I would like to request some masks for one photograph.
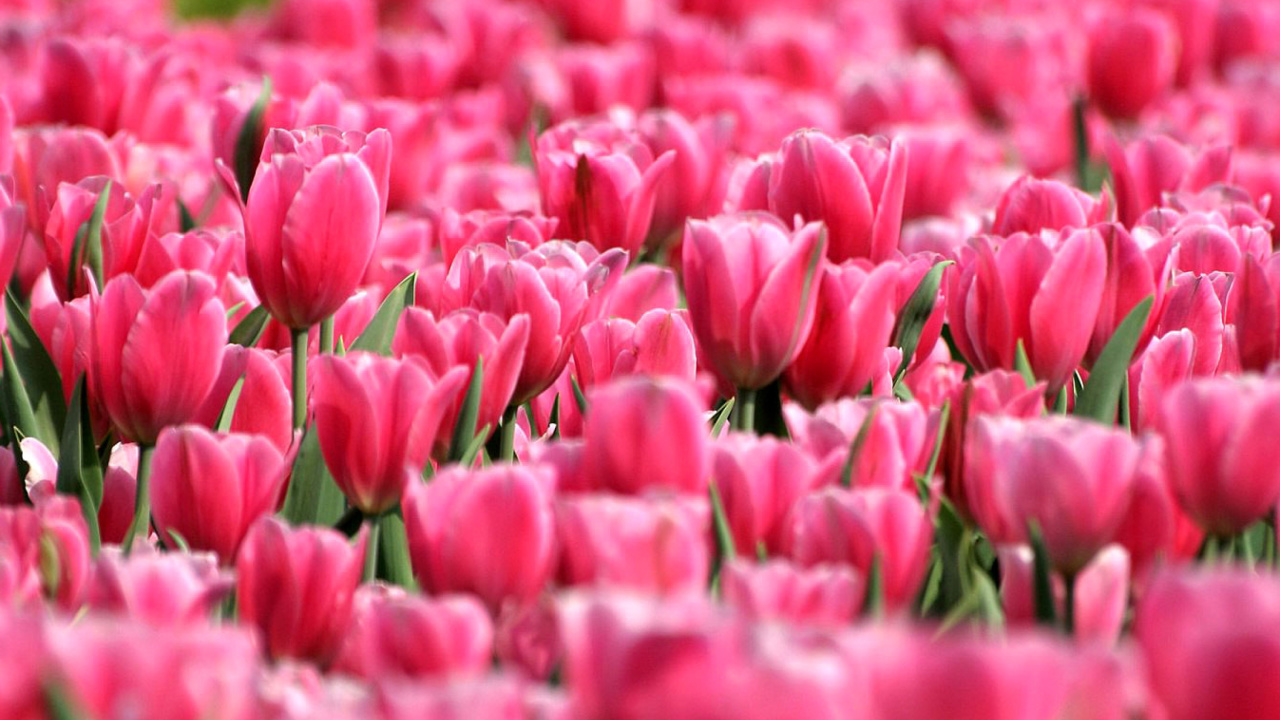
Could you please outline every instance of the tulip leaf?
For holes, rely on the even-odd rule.
[[[719,595],[720,582],[723,565],[736,557],[737,551],[719,490],[713,479],[708,484],[708,490],[712,514],[715,543],[715,553],[713,559],[709,581],[710,588],[713,595]]]
[[[414,303],[417,274],[413,273],[402,280],[383,301],[373,317],[363,331],[348,348],[353,351],[369,351],[384,355],[390,354],[393,337],[401,316],[405,309]]]
[[[88,530],[91,549],[95,556],[100,546],[100,532],[98,522],[98,511],[102,504],[104,475],[94,440],[87,398],[87,378],[82,374],[76,384],[71,403],[62,432],[56,479],[57,492],[78,497]]]
[[[470,468],[474,463],[477,456],[484,446],[490,431],[490,424],[485,424],[472,440],[463,453],[459,461],[460,466],[466,468]]]
[[[852,441],[841,472],[840,483],[842,487],[851,487],[854,470],[857,462],[868,439],[879,405],[875,403],[868,411],[858,431]]]
[[[951,403],[949,399],[944,402],[939,414],[938,427],[930,457],[923,477],[926,482],[930,481],[935,473],[940,457],[951,413]]]
[[[1020,374],[1028,388],[1033,387],[1036,382],[1034,372],[1031,366],[1028,354],[1023,340],[1019,337],[1015,348],[1014,371]]]
[[[1153,298],[1148,296],[1131,310],[1118,327],[1097,358],[1082,391],[1075,404],[1075,414],[1107,424],[1115,422],[1121,394],[1124,390],[1130,364],[1153,304]]]
[[[1054,599],[1051,581],[1049,560],[1043,537],[1038,525],[1033,520],[1028,528],[1033,554],[1033,591],[1035,616],[1038,623],[1051,627],[1056,626],[1056,604]]]
[[[246,379],[246,375],[241,375],[233,386],[223,407],[218,416],[214,429],[219,432],[229,432],[231,427],[234,416],[244,385]]]
[[[588,403],[584,393],[581,387],[578,383],[576,377],[571,376],[570,379],[576,405],[579,411],[580,415],[585,416],[588,411]]]
[[[736,397],[730,397],[712,416],[711,438],[715,439],[719,437],[727,423],[730,417],[736,401]]]
[[[197,221],[186,204],[180,198],[176,200],[179,212],[179,228],[182,233],[186,233],[196,229],[198,225]]]
[[[174,528],[168,528],[167,531],[174,546],[178,551],[185,554],[191,552],[190,544],[187,540],[179,531]]]
[[[862,613],[864,617],[875,619],[880,618],[884,612],[884,593],[883,562],[880,553],[877,549],[873,555],[871,564],[867,572],[865,594],[862,609]]]
[[[345,498],[334,481],[324,461],[315,431],[312,427],[304,435],[292,468],[290,481],[281,514],[293,524],[317,524],[333,526],[345,511]]]
[[[939,587],[939,608],[943,610],[953,607],[962,600],[969,590],[968,581],[971,577],[982,573],[974,572],[969,563],[969,553],[970,535],[950,501],[945,497],[940,500],[936,521],[935,534],[941,569]]]
[[[259,163],[262,150],[262,140],[265,129],[264,125],[266,110],[271,98],[272,86],[270,77],[264,77],[259,95],[254,104],[246,116],[235,143],[233,162],[233,170],[241,195],[241,200],[247,203],[251,185]]]
[[[379,520],[381,527],[380,560],[384,578],[392,584],[412,590],[417,589],[409,554],[407,534],[401,508],[397,505],[394,509],[383,515]]]
[[[5,310],[9,337],[14,361],[25,387],[36,421],[48,434],[28,433],[37,437],[56,453],[58,449],[59,434],[66,421],[67,411],[60,374],[50,355],[35,332],[27,315],[10,292],[5,293]]]
[[[550,432],[550,440],[557,441],[560,439],[560,407],[561,397],[558,392],[554,398],[552,407],[549,415],[547,432]]]
[[[263,334],[270,315],[265,305],[259,305],[249,312],[233,329],[229,336],[229,343],[239,345],[243,347],[252,347],[256,344]]]
[[[0,349],[3,355],[3,386],[7,417],[12,429],[10,436],[13,442],[12,447],[17,458],[21,456],[19,444],[22,437],[34,437],[40,440],[54,453],[58,453],[59,441],[59,432],[52,426],[50,418],[38,416],[34,410],[13,355],[7,345],[0,341]]]
[[[97,284],[101,288],[104,282],[102,238],[104,219],[112,185],[111,181],[107,181],[96,201],[90,217],[77,229],[68,266],[67,291],[73,294],[83,267],[88,266]]]
[[[44,707],[50,720],[79,720],[87,716],[72,699],[66,688],[61,682],[48,681],[43,684]]]
[[[484,377],[483,358],[478,358],[453,431],[448,454],[449,461],[456,461],[460,460],[464,452],[474,439]]]
[[[1004,626],[1004,614],[998,590],[990,576],[985,573],[975,573],[974,582],[974,592],[978,600],[978,610],[985,625],[990,628],[998,630]]]
[[[894,375],[894,386],[901,382],[914,358],[924,327],[934,311],[943,273],[947,266],[954,264],[952,260],[937,262],[922,278],[899,312],[894,328],[892,345],[902,349],[902,360]]]

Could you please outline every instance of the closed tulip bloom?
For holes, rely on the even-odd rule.
[[[523,466],[498,466],[474,472],[459,468],[442,472],[429,483],[410,482],[404,496],[404,513],[414,570],[425,587],[434,593],[465,592],[477,595],[492,612],[501,608],[506,602],[524,603],[534,599],[550,578],[554,568],[556,546],[551,497],[554,490],[554,476],[547,467]]]
[[[233,563],[242,542],[254,521],[275,511],[282,501],[290,469],[289,458],[264,437],[242,434],[216,434],[200,426],[188,425],[166,429],[162,432],[152,460],[150,490],[154,523],[162,540],[168,545],[178,535],[193,549],[214,552],[225,566]]]
[[[1118,222],[1095,226],[1105,245],[1107,257],[1106,272],[1098,314],[1085,358],[1086,365],[1092,366],[1118,327],[1132,310],[1148,296],[1152,296],[1156,306],[1161,305],[1166,285],[1158,281],[1163,271],[1147,255],[1138,239]],[[1153,311],[1148,317],[1136,351],[1141,354],[1156,327],[1157,313]]]
[[[363,528],[354,545],[338,532],[325,528],[291,528],[278,519],[263,517],[251,528],[236,562],[237,584],[237,606],[241,622],[257,629],[269,656],[275,659],[289,658],[312,661],[324,667],[334,659],[349,628],[353,613],[353,597],[362,574],[367,536]]]
[[[1079,574],[1074,599],[1075,637],[1083,641],[1114,644],[1120,636],[1128,607],[1129,593],[1130,557],[1121,546],[1113,544],[1103,549]],[[1034,552],[1027,545],[1007,545],[996,549],[1001,571],[1000,595],[1006,622],[1009,626],[1032,627],[1036,621],[1034,582]],[[1056,611],[1060,616],[1064,613],[1065,589],[1060,578],[1053,576],[1051,581]]]
[[[1052,566],[1068,578],[1079,573],[1102,547],[1112,541],[1129,507],[1144,449],[1141,443],[1126,432],[1064,415],[1026,419],[988,416],[976,418],[971,426],[966,453],[970,510],[993,543],[1027,542],[1030,523],[1039,525]]]
[[[1219,145],[1206,148],[1197,154],[1167,135],[1140,136],[1123,147],[1115,137],[1109,137],[1103,149],[1113,176],[1118,221],[1132,228],[1148,210],[1163,206],[1165,194],[1183,190],[1197,192],[1214,183],[1227,182],[1233,173],[1233,149],[1228,145]]]
[[[655,309],[646,313],[636,322],[621,318],[600,319],[584,326],[574,343],[574,367],[580,387],[584,389],[626,375],[669,376],[691,383],[695,380],[697,369],[695,341],[684,314],[674,311]]]
[[[376,586],[363,586],[356,594],[356,616],[335,669],[368,680],[402,677],[411,678],[461,677],[482,675],[492,664],[494,631],[488,612],[474,597],[463,595],[447,595],[427,597],[380,589]]]
[[[860,575],[850,568],[836,565],[818,565],[811,568],[803,568],[788,561],[779,559],[758,565],[734,559],[725,566],[722,582],[725,603],[748,617],[759,620],[778,620],[796,623],[835,627],[851,623],[859,615],[865,595],[864,583]]]
[[[711,477],[718,490],[737,552],[750,556],[761,546],[769,553],[781,552],[786,531],[786,519],[794,503],[812,488],[816,463],[800,447],[773,437],[728,432],[712,443]]]
[[[610,290],[601,309],[601,317],[620,318],[636,322],[648,311],[657,309],[675,311],[679,303],[679,291],[676,273],[671,268],[650,264],[640,264],[626,272]],[[670,258],[674,262],[680,258]]]
[[[212,281],[203,274],[176,270],[146,291],[129,275],[121,275],[110,281],[94,308],[90,347],[89,377],[94,396],[99,397],[110,421],[122,439],[152,445],[164,427],[193,420],[217,378],[227,334],[225,311]]]
[[[455,310],[437,320],[431,312],[411,306],[402,315],[392,343],[395,356],[423,358],[435,376],[441,377],[457,366],[466,370],[468,383],[479,360],[482,364],[483,375],[476,424],[476,431],[486,426],[494,430],[511,400],[520,374],[529,337],[529,317],[523,314],[514,315],[508,323],[492,313],[481,313],[469,308]],[[450,403],[434,442],[433,457],[441,459],[446,456],[466,393],[462,392]]]
[[[1107,114],[1120,118],[1133,118],[1172,86],[1177,65],[1179,39],[1176,29],[1166,16],[1156,10],[1137,7],[1133,8],[1116,8],[1099,19],[1089,33],[1087,81],[1090,98]]]
[[[1240,569],[1219,568],[1207,571],[1170,571],[1158,575],[1135,608],[1133,631],[1146,666],[1154,705],[1170,720],[1213,720],[1240,717],[1268,717],[1280,713],[1280,643],[1274,630],[1280,619],[1280,585],[1272,574]]]
[[[800,130],[785,139],[769,178],[768,201],[771,212],[788,221],[798,215],[808,222],[821,221],[829,231],[827,257],[836,262],[857,258],[867,258],[876,263],[888,259],[898,247],[908,167],[906,146],[898,141],[891,145],[882,139],[853,137],[839,142],[817,130]]]
[[[947,292],[948,320],[959,351],[977,370],[1014,369],[1018,340],[1023,343],[1035,378],[1046,381],[1050,393],[1059,390],[1079,365],[1089,345],[1100,306],[1106,274],[1106,250],[1099,233],[1090,229],[1062,234],[1014,235],[1002,240],[979,236],[962,254],[960,268],[951,274]]]
[[[585,419],[583,469],[595,486],[626,494],[638,494],[650,488],[701,495],[705,493],[708,462],[708,429],[701,404],[690,385],[681,382],[658,380],[642,376],[631,376],[600,387],[590,395],[590,411]],[[662,448],[663,455],[657,458],[653,453],[655,448]]]
[[[842,483],[852,444],[865,425],[867,430],[862,446],[852,464],[849,480],[853,486],[897,488],[915,491],[913,473],[924,473],[932,447],[930,413],[918,402],[892,402],[868,398],[848,399],[822,406],[815,416],[810,416],[803,430],[797,433],[801,446],[820,461],[814,485]]]
[[[355,290],[371,258],[385,213],[391,139],[385,130],[377,130],[365,136],[359,133],[339,133],[331,129],[316,129],[308,132],[271,130],[264,145],[262,160],[249,192],[245,213],[247,272],[256,293],[275,319],[293,329],[305,329],[335,313]]]
[[[64,495],[52,495],[34,498],[37,506],[0,507],[0,600],[19,606],[29,603],[37,603],[42,595],[63,612],[73,612],[79,608],[92,569],[88,532],[78,500]]]
[[[230,431],[258,435],[266,438],[282,452],[286,452],[294,438],[292,426],[289,368],[275,352],[229,344],[225,348],[219,376],[193,421],[213,429],[225,409],[230,395],[236,384],[244,379],[231,419]]]
[[[1248,371],[1263,372],[1275,360],[1280,357],[1280,255],[1273,255],[1263,263],[1251,255],[1245,255],[1240,272],[1236,276],[1230,306],[1234,321],[1236,342],[1242,367]]]
[[[1180,506],[1208,533],[1225,537],[1237,534],[1270,512],[1280,497],[1280,469],[1269,450],[1268,430],[1280,422],[1280,382],[1271,378],[1222,378],[1195,379],[1173,388],[1164,399],[1159,418],[1159,432],[1164,436],[1170,485]]]
[[[882,264],[872,268],[852,263],[837,266],[826,262],[822,268],[814,324],[807,340],[784,375],[785,385],[791,397],[811,409],[827,401],[860,395],[870,382],[891,340],[897,312],[896,291],[899,270],[892,264]]]
[[[710,564],[710,510],[704,498],[676,497],[666,499],[627,497],[599,494],[579,494],[560,499],[556,504],[558,535],[562,548],[560,579],[567,585],[592,585],[629,588],[659,594],[703,591]]]
[[[687,219],[714,214],[714,203],[719,193],[732,125],[725,116],[705,116],[692,122],[672,109],[652,109],[637,117],[636,129],[656,157],[670,150],[675,152],[671,168],[657,185],[652,226],[650,232],[651,244],[659,246],[672,234],[678,234]]]
[[[157,627],[207,624],[212,611],[234,587],[230,575],[220,573],[216,557],[208,554],[160,554],[146,551],[124,556],[118,548],[106,548],[96,563],[87,594],[87,604],[95,610],[123,617],[130,617]]]
[[[434,379],[423,361],[412,358],[394,359],[358,351],[344,356],[324,355],[317,360],[313,407],[315,427],[322,455],[336,482],[353,506],[372,516],[386,511],[398,502],[409,479],[420,474],[429,457],[442,420],[470,377],[465,367],[456,366]]]
[[[683,256],[684,282],[691,324],[698,342],[701,360],[737,389],[754,390],[767,386],[789,366],[811,333],[818,298],[819,266],[827,241],[820,225],[809,224],[791,234],[779,220],[765,214],[747,213],[719,216],[707,221],[690,221],[685,229]]]
[[[1021,177],[1004,191],[997,206],[991,232],[996,235],[1007,236],[1017,233],[1036,233],[1043,229],[1056,230],[1087,227],[1103,219],[1108,209],[1105,202],[1095,200],[1086,193],[1059,181],[1038,179],[1028,175]]]
[[[828,488],[804,497],[795,505],[790,516],[787,554],[800,565],[808,567],[826,563],[850,566],[866,578],[870,575],[873,564],[878,561],[882,578],[885,607],[891,611],[903,610],[914,598],[925,578],[933,536],[932,519],[915,494],[904,490],[885,488]]]

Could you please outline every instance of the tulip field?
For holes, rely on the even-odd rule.
[[[1280,717],[1280,0],[5,0],[0,10],[0,564],[0,720],[1200,720]]]

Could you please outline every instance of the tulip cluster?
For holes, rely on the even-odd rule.
[[[1280,0],[1081,0],[1075,3],[925,0],[16,0],[0,8],[0,451],[0,718],[22,720],[811,719],[1194,719],[1280,716],[1280,463],[1271,443],[1280,413]]]

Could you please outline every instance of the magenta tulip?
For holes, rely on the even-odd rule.
[[[683,313],[655,308],[647,312],[635,322],[622,318],[601,319],[585,325],[574,342],[574,368],[580,388],[585,389],[617,377],[634,374],[640,375],[674,377],[690,383],[694,382],[697,370],[695,340]]]
[[[759,620],[776,620],[833,627],[849,624],[859,615],[865,595],[864,580],[850,567],[835,565],[819,565],[804,569],[785,560],[773,560],[759,565],[735,560],[725,566],[722,582],[725,603],[748,617]]]
[[[217,560],[213,555],[162,554],[143,552],[124,557],[117,548],[107,548],[98,559],[88,588],[87,603],[94,610],[122,617],[130,617],[157,627],[206,624],[214,607],[234,588],[230,576],[219,572]]]
[[[1177,67],[1179,37],[1172,22],[1159,11],[1139,7],[1133,8],[1117,8],[1098,19],[1089,34],[1087,83],[1090,96],[1107,114],[1120,118],[1135,118],[1145,108],[1171,87]]]
[[[712,448],[711,477],[718,490],[737,552],[752,556],[761,546],[769,553],[781,552],[786,531],[785,520],[796,501],[811,489],[814,481],[815,462],[798,446],[768,436],[760,437],[744,433],[729,433],[714,441]]]
[[[334,670],[370,680],[401,677],[412,678],[456,678],[481,675],[492,664],[493,644],[493,626],[486,608],[472,596],[446,595],[430,598],[406,594],[373,586],[365,586],[356,593],[356,617]]]

